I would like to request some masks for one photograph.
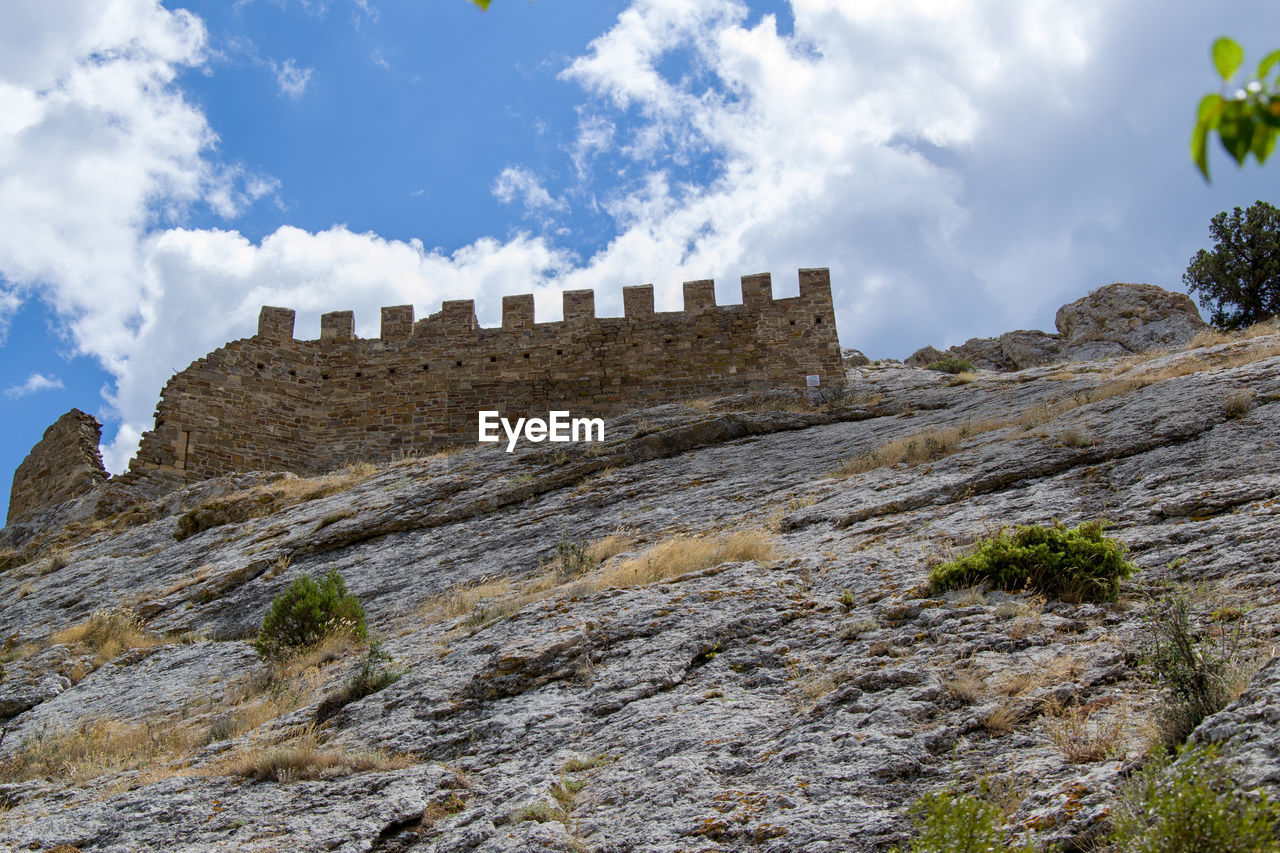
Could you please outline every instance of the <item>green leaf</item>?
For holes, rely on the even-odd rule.
[[[1266,56],[1259,64],[1257,72],[1257,78],[1262,81],[1274,66],[1280,61],[1280,50],[1276,50]]]
[[[1191,140],[1191,154],[1193,161],[1201,171],[1206,181],[1210,181],[1207,159],[1207,139],[1210,127],[1207,121],[1202,119],[1196,123]]]
[[[1220,113],[1224,103],[1224,98],[1218,94],[1210,94],[1202,98],[1197,110],[1198,121],[1203,122],[1207,122],[1209,126],[1216,124],[1217,118],[1217,114]]]
[[[487,10],[490,4],[490,0],[472,0],[473,3],[478,6],[483,10]]]
[[[1227,37],[1222,37],[1215,41],[1212,50],[1213,61],[1223,80],[1227,81],[1233,76],[1243,61],[1244,53],[1239,44]]]
[[[1221,95],[1210,94],[1201,99],[1197,112],[1197,119],[1191,141],[1191,154],[1193,161],[1199,169],[1207,182],[1211,181],[1207,162],[1208,152],[1207,138],[1210,131],[1217,125],[1225,103]]]
[[[1262,123],[1258,123],[1255,128],[1253,140],[1251,148],[1259,164],[1263,164],[1274,150],[1276,143],[1276,130]]]
[[[1252,116],[1248,115],[1242,110],[1229,110],[1220,121],[1217,129],[1223,146],[1239,165],[1243,164],[1252,146],[1255,129],[1255,121]]]

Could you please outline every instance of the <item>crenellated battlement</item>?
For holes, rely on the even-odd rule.
[[[655,312],[653,285],[624,287],[622,317],[597,317],[593,290],[564,291],[562,320],[537,322],[532,294],[503,296],[501,326],[480,326],[473,300],[445,300],[438,311],[418,320],[412,305],[382,307],[378,338],[358,338],[353,311],[332,311],[321,316],[318,339],[295,339],[295,312],[289,308],[263,306],[255,335],[232,342],[200,359],[168,381],[156,412],[156,428],[145,434],[131,471],[158,471],[190,481],[245,470],[289,470],[301,473],[453,443],[475,441],[479,409],[496,409],[509,416],[543,415],[553,407],[592,417],[611,415],[630,408],[681,399],[777,387],[802,387],[815,374],[823,386],[844,384],[828,270],[801,269],[798,296],[774,299],[769,273],[742,276],[742,303],[717,306],[713,280],[685,282],[683,311]]]
[[[717,305],[713,279],[683,282],[684,311],[655,313],[653,284],[623,287],[624,314],[622,318],[596,317],[594,291],[589,289],[564,291],[561,321],[536,322],[533,294],[503,295],[501,329],[505,331],[531,331],[561,329],[565,323],[581,328],[596,322],[621,319],[646,322],[655,316],[676,319],[682,316],[692,320],[706,311],[765,311],[773,306],[802,309],[811,301],[830,301],[829,272],[825,269],[801,269],[800,275],[800,295],[774,301],[771,274],[765,273],[742,276],[742,300],[741,304]],[[489,328],[479,326],[473,299],[444,301],[439,312],[415,323],[413,305],[390,306],[382,308],[379,340],[389,343],[401,343],[416,336],[434,336],[441,333],[482,332]],[[295,311],[287,308],[264,306],[260,312],[256,338],[273,341],[295,340]],[[320,340],[343,342],[355,339],[354,311],[329,312],[321,316]]]

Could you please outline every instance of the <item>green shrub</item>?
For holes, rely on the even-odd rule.
[[[316,708],[316,723],[323,723],[332,717],[349,704],[384,689],[401,678],[405,671],[403,667],[394,663],[393,658],[382,649],[381,642],[375,640],[369,646],[358,670],[340,689],[324,698]]]
[[[1254,853],[1280,850],[1275,837],[1280,811],[1265,795],[1255,798],[1242,794],[1212,746],[1185,747],[1175,761],[1160,753],[1127,783],[1113,817],[1112,849],[1122,853]]]
[[[588,555],[588,547],[586,542],[571,538],[566,530],[562,535],[557,547],[557,552],[559,561],[558,574],[561,579],[572,579],[581,575],[592,567]]]
[[[911,844],[910,853],[990,853],[994,851],[1013,853],[1033,853],[1037,848],[1027,840],[1006,842],[1001,831],[1002,816],[998,807],[971,794],[948,792],[925,794],[915,801],[911,808],[911,816],[916,829],[916,835]]]
[[[403,675],[403,670],[393,663],[393,658],[381,649],[381,641],[374,641],[370,645],[362,661],[360,668],[348,683],[347,687],[348,701],[356,701],[364,697],[380,691],[394,683]]]
[[[1157,602],[1147,624],[1147,640],[1142,656],[1156,678],[1169,692],[1169,699],[1158,712],[1157,721],[1164,745],[1171,749],[1184,742],[1202,720],[1226,706],[1244,672],[1240,662],[1243,628],[1215,625],[1208,633],[1197,631],[1192,622],[1190,595],[1181,589]]]
[[[1131,576],[1136,568],[1124,559],[1125,545],[1103,535],[1104,521],[1091,521],[1072,529],[1058,522],[1051,526],[1019,526],[1011,532],[1004,530],[978,543],[973,553],[937,567],[930,574],[930,584],[934,591],[983,585],[1009,591],[1030,588],[1065,599],[1099,601],[1116,599],[1120,580]]]
[[[971,372],[975,370],[974,365],[967,360],[953,356],[939,360],[928,365],[926,369],[953,374],[965,372]]]
[[[355,596],[348,593],[342,578],[336,570],[331,570],[319,584],[308,575],[296,579],[285,592],[275,599],[263,621],[254,647],[262,657],[279,659],[319,642],[328,635],[346,633],[360,642],[367,637],[364,611]]]

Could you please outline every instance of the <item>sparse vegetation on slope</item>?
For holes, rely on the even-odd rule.
[[[962,358],[952,356],[934,362],[928,365],[926,369],[941,372],[953,374],[972,373],[975,369],[974,363]]]
[[[334,778],[372,770],[394,770],[411,766],[414,762],[407,757],[374,750],[353,750],[337,745],[326,744],[314,728],[307,729],[279,743],[264,748],[254,747],[239,750],[216,765],[216,771],[230,775],[237,775],[260,781],[268,781],[284,783],[309,780]]]
[[[1148,624],[1147,645],[1143,655],[1155,678],[1169,693],[1169,701],[1162,706],[1157,718],[1162,744],[1170,750],[1183,743],[1204,718],[1222,709],[1239,693],[1255,671],[1244,652],[1244,635],[1241,625],[1219,624],[1198,631],[1193,619],[1191,598],[1187,590],[1178,590],[1154,602]]]
[[[1103,535],[1104,522],[1092,520],[1071,529],[1060,523],[1049,526],[1022,525],[1011,532],[1004,530],[979,542],[971,554],[940,565],[931,572],[930,583],[934,590],[960,589],[984,583],[1002,590],[1036,589],[1045,594],[1069,600],[1109,601],[1117,597],[1120,581],[1131,576],[1136,569],[1124,559],[1124,545]]]
[[[911,806],[911,816],[916,829],[916,835],[911,842],[910,853],[1034,853],[1038,848],[1028,840],[1007,840],[1001,829],[1002,815],[998,807],[974,795],[961,792],[945,791],[923,795]]]
[[[0,784],[38,779],[57,780],[80,783],[106,774],[151,767],[193,751],[199,742],[198,734],[191,728],[171,724],[133,723],[95,719],[82,721],[75,726],[39,734],[0,760]]]
[[[685,574],[710,568],[727,562],[752,561],[763,563],[773,559],[775,548],[769,534],[761,530],[742,530],[724,537],[679,535],[668,538],[654,545],[637,557],[588,579],[591,587],[597,589],[641,586]]]
[[[319,643],[328,635],[346,635],[362,641],[367,635],[364,610],[357,599],[347,592],[344,580],[336,570],[332,570],[318,583],[308,575],[296,579],[285,592],[274,600],[264,619],[254,647],[264,658],[279,659]]]
[[[1211,745],[1183,749],[1175,760],[1161,753],[1153,757],[1149,764],[1131,779],[1114,814],[1113,850],[1121,853],[1265,853],[1279,850],[1280,810],[1265,794],[1242,794],[1229,769]]]
[[[333,473],[309,478],[288,477],[269,484],[210,499],[189,510],[179,517],[175,539],[180,541],[211,528],[265,516],[285,508],[342,492],[372,476],[377,470],[371,463],[361,463],[347,466]]]

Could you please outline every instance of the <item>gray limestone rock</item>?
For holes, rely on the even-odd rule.
[[[204,500],[268,481],[267,475],[221,479],[146,500],[129,524],[105,524],[63,546],[65,561],[38,559],[0,572],[0,636],[8,640],[0,785],[0,849],[456,851],[880,851],[910,843],[909,804],[928,791],[989,785],[1006,799],[1010,831],[1033,827],[1039,841],[1081,848],[1103,837],[1122,775],[1145,747],[1144,729],[1167,699],[1133,658],[1148,626],[1149,595],[1178,582],[1198,589],[1197,618],[1234,606],[1253,651],[1264,654],[1280,634],[1280,572],[1274,559],[1280,489],[1280,335],[1150,358],[1032,367],[953,385],[921,370],[891,365],[850,367],[851,392],[811,398],[786,392],[655,407],[609,420],[603,445],[478,448],[386,465],[345,491],[176,537],[180,517]],[[1004,524],[1076,523],[1101,516],[1141,570],[1114,603],[1075,603],[1018,591],[929,591],[929,570]],[[268,669],[247,644],[273,598],[298,577],[339,570],[403,676],[376,693],[334,704],[360,665],[360,648],[295,672]],[[74,766],[23,774],[15,757],[95,721],[194,735],[191,749],[80,776]],[[1233,705],[1203,723],[1195,737],[1216,741],[1238,761],[1243,784],[1277,789],[1277,668],[1273,660]],[[715,537],[758,529],[774,550],[631,585],[602,575],[676,535]],[[99,609],[125,605],[142,611],[158,645],[116,655],[85,676],[92,655],[52,637]],[[235,768],[306,735],[323,755],[382,755],[373,769],[264,782]],[[1055,714],[1086,708],[1091,726],[1119,725],[1119,758],[1075,764],[1052,736]],[[841,462],[941,430],[959,436],[938,458],[838,474]],[[603,566],[556,586],[561,541],[597,541],[617,532],[633,541]],[[1036,359],[1050,344],[1031,333],[1011,333],[1027,345],[1016,358]],[[1255,406],[1242,414],[1224,403],[1245,388]],[[268,697],[280,704],[262,718],[247,712]]]

